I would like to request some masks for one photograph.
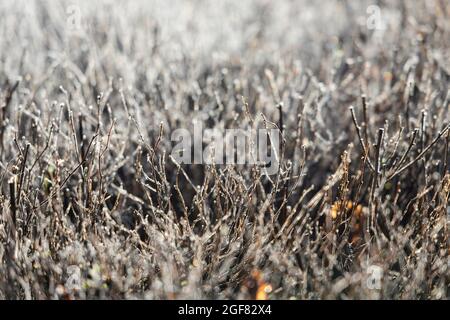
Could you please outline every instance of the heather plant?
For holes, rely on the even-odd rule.
[[[450,172],[449,146],[450,136],[450,6],[448,1],[266,1],[174,1],[94,1],[2,0],[0,10],[0,299],[447,299],[450,274],[448,269]],[[224,140],[209,148],[211,135],[195,136],[199,126],[219,137],[227,137],[227,130],[241,133],[257,131],[264,133],[258,139],[250,137],[242,149]],[[262,137],[267,148],[267,161],[259,161],[254,146]],[[230,161],[205,161],[209,152],[218,155],[231,149]],[[193,142],[177,149],[176,132],[181,132]],[[255,161],[234,161],[245,153]],[[202,161],[180,161],[195,158],[200,149]]]

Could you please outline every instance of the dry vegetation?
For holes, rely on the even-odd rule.
[[[73,1],[81,11],[81,28],[69,29],[69,1],[0,1],[0,182],[0,299],[144,298],[151,299],[208,298],[317,299],[344,298],[447,299],[450,278],[448,268],[448,228],[450,183],[449,164],[450,5],[448,1],[376,1],[387,24],[385,30],[370,30],[366,25],[368,1],[174,1]],[[206,128],[278,127],[283,138],[279,173],[268,177],[261,166],[179,165],[171,159],[171,132],[177,128],[192,128],[192,119],[200,120]],[[380,291],[367,288],[367,269],[374,265],[383,269]],[[81,271],[80,289],[68,286],[74,265]]]

